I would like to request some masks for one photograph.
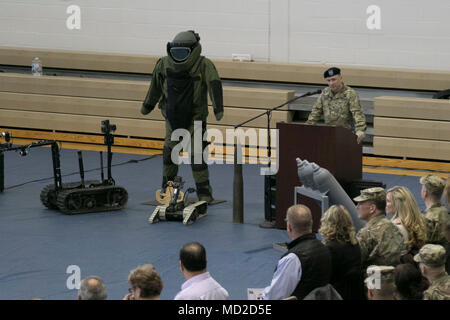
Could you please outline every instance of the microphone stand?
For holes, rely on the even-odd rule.
[[[235,145],[234,160],[233,205],[233,223],[238,224],[243,224],[243,184],[242,165],[237,162],[238,156],[242,158],[242,148],[239,139]],[[272,112],[303,97],[319,94],[323,91],[321,90],[317,90],[312,92],[308,92],[302,95],[289,100],[278,106],[267,110],[259,115],[254,117],[234,126],[235,130],[250,122],[259,118],[267,114],[267,145],[268,167],[269,169],[271,166],[271,146],[270,127],[270,123]],[[270,175],[265,175],[265,188],[270,187]]]

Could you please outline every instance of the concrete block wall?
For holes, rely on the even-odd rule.
[[[166,43],[182,30],[193,29],[200,33],[204,54],[210,58],[231,59],[232,53],[250,53],[256,61],[265,61],[295,63],[315,63],[441,70],[450,71],[450,0],[435,0],[427,2],[419,0],[243,0],[32,0],[0,0],[0,46],[33,47],[56,49],[155,55],[164,55]],[[77,5],[81,10],[81,29],[68,30],[65,23],[70,16],[66,11],[70,5]],[[365,24],[370,15],[366,11],[371,4],[380,7],[381,30],[369,30]]]

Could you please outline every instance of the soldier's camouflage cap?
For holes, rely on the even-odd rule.
[[[435,175],[430,174],[430,175],[425,176],[420,178],[420,184],[425,185],[426,189],[433,194],[439,195],[443,192],[445,185],[445,181],[441,178]]]
[[[357,202],[363,202],[369,200],[381,200],[386,199],[386,193],[384,189],[380,187],[372,187],[374,188],[370,188],[362,190],[361,189],[360,196],[354,198],[353,200]]]
[[[372,265],[368,267],[366,271],[367,277],[364,281],[366,284],[378,278],[380,280],[384,283],[387,282],[394,281],[394,272],[395,268],[392,266],[382,266]]]
[[[331,68],[330,68],[324,72],[324,78],[330,77],[341,74],[341,70],[339,68],[333,67]]]
[[[430,244],[426,244],[420,249],[419,253],[414,256],[414,261],[423,263],[427,266],[432,267],[440,267],[444,265],[446,260],[446,252],[443,246],[439,245]]]

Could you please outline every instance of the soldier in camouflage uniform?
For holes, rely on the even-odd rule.
[[[358,95],[355,90],[344,84],[340,69],[333,67],[324,72],[324,77],[330,87],[325,88],[317,100],[307,120],[306,124],[316,124],[323,114],[325,123],[331,125],[342,126],[350,130],[356,134],[358,144],[360,144],[365,136],[366,126],[366,120],[359,99]]]
[[[195,147],[194,134],[194,121],[201,121],[202,125],[196,134],[202,138],[206,130],[206,121],[208,114],[208,93],[212,102],[215,118],[219,121],[223,116],[223,95],[221,81],[213,62],[201,55],[200,37],[193,31],[185,31],[176,35],[173,41],[167,44],[167,51],[168,55],[158,60],[152,74],[152,79],[150,87],[142,106],[141,113],[145,115],[152,111],[158,103],[165,120],[166,132],[163,153],[163,178],[162,187],[164,191],[168,181],[173,181],[178,171],[178,154],[174,155],[177,161],[172,161],[172,151],[179,141],[171,141],[171,136],[173,131],[180,128],[188,130],[191,137],[191,166],[199,200],[204,200],[209,203],[213,200],[209,177],[208,167],[203,158],[203,151],[207,144],[203,142],[201,146]],[[194,149],[199,151],[194,158]],[[201,163],[196,163],[195,159],[201,159]]]
[[[419,267],[424,277],[425,277],[430,281],[431,285],[424,293],[424,300],[450,300],[450,277],[445,270],[445,260],[446,254],[445,249],[441,245],[427,244],[422,247],[417,255],[414,256],[414,260],[419,263]]]
[[[447,241],[446,238],[446,231],[448,220],[448,213],[446,207],[440,203],[445,184],[444,180],[437,176],[433,175],[429,175],[420,179],[420,184],[422,185],[421,196],[425,203],[427,208],[424,212],[427,230],[427,243],[440,244],[444,246]]]
[[[368,222],[357,234],[357,239],[360,245],[363,271],[371,265],[395,266],[400,263],[400,257],[406,253],[406,249],[403,237],[397,227],[386,218],[384,209],[386,205],[386,194],[384,188],[377,187],[362,190],[361,195],[353,199],[358,202],[357,209],[359,218]]]
[[[447,204],[447,208],[449,209],[449,214],[450,212],[450,176],[449,176],[446,181],[445,187],[443,192],[444,196],[445,199]],[[450,241],[450,239],[447,240]]]
[[[445,201],[446,201],[447,205],[447,207],[446,205],[449,215],[450,213],[450,175],[446,180],[446,184],[443,192]],[[447,242],[450,243],[450,218],[449,216],[446,233]]]
[[[394,272],[395,268],[391,266],[382,266],[372,265],[367,268],[367,277],[364,281],[367,287],[367,294],[368,300],[394,300],[395,286],[394,276]]]
[[[450,243],[448,237],[448,233],[450,226],[450,222],[449,213],[446,207],[441,204],[440,201],[444,190],[445,184],[444,180],[437,176],[433,175],[429,175],[420,179],[420,182],[422,186],[421,192],[421,196],[425,203],[427,208],[424,212],[427,234],[427,243],[442,245],[446,250],[446,271],[450,273]]]

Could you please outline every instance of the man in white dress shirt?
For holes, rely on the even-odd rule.
[[[205,247],[197,242],[185,243],[180,251],[180,269],[186,280],[183,284],[179,293],[175,296],[174,300],[226,300],[229,296],[228,292],[215,280],[214,280],[206,269],[207,264]]]
[[[303,205],[293,205],[287,211],[286,220],[287,224],[286,228],[288,235],[292,241],[287,244],[288,251],[279,260],[270,285],[264,289],[261,299],[266,300],[279,300],[294,296],[299,300],[303,299],[313,290],[328,284],[331,276],[331,256],[328,248],[320,242],[312,231],[312,215],[310,209]]]

